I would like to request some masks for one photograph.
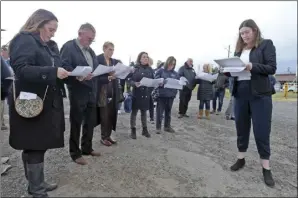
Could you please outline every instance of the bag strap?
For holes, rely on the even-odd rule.
[[[15,81],[15,77],[13,80],[13,96],[15,102],[16,100],[16,94]],[[47,85],[44,96],[43,97],[42,101],[44,102],[45,98],[46,97],[49,85]],[[55,58],[51,57],[52,65],[53,68],[54,66],[54,59]]]

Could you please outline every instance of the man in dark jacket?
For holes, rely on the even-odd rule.
[[[216,69],[215,73],[218,73],[218,76],[214,85],[214,95],[212,103],[213,109],[214,110],[210,113],[212,114],[215,113],[216,111],[217,116],[221,112],[226,89],[229,85],[229,80],[227,76],[226,76],[217,69]],[[218,98],[218,106],[217,113],[216,110],[216,104]]]
[[[69,77],[67,80],[67,86],[69,95],[70,107],[70,132],[69,149],[72,160],[81,165],[86,165],[87,161],[81,156],[83,155],[100,156],[100,153],[93,150],[92,146],[93,132],[95,124],[96,112],[97,81],[105,82],[108,83],[108,77],[102,79],[99,77],[93,77],[90,75],[84,79],[80,77]],[[95,53],[90,47],[95,37],[96,32],[94,27],[91,24],[87,23],[80,26],[78,33],[78,38],[67,42],[63,46],[61,50],[61,55],[63,66],[66,70],[71,71],[77,67],[75,66],[91,66],[95,70],[98,65]],[[79,145],[81,126],[83,123],[83,133],[81,143],[81,150]]]
[[[181,68],[180,66],[178,73],[180,77],[185,77],[188,81],[187,85],[183,87],[183,90],[180,90],[179,112],[179,117],[177,118],[188,117],[189,117],[186,113],[188,109],[188,105],[190,100],[191,100],[192,92],[196,85],[195,79],[196,73],[194,69],[193,68],[193,61],[190,57]]]

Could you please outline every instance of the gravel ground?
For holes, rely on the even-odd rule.
[[[100,150],[103,154],[102,158],[88,157],[89,165],[80,167],[71,161],[68,152],[69,123],[67,118],[67,129],[65,133],[65,148],[48,151],[46,155],[46,178],[50,181],[58,182],[60,188],[48,194],[53,197],[90,197],[119,196],[123,197],[142,196],[156,196],[160,197],[183,196],[193,197],[204,196],[216,196],[281,197],[297,197],[297,102],[274,102],[274,110],[271,139],[272,151],[271,165],[276,183],[276,188],[272,189],[265,186],[263,182],[259,160],[253,135],[251,133],[250,148],[248,154],[246,167],[239,172],[230,172],[229,167],[236,159],[236,136],[234,122],[225,120],[223,115],[212,115],[211,120],[196,120],[196,114],[198,103],[193,95],[189,111],[190,118],[177,119],[178,100],[176,99],[172,114],[172,124],[178,133],[174,134],[165,133],[160,135],[154,133],[154,125],[149,124],[149,128],[152,134],[152,138],[148,139],[140,135],[140,121],[138,121],[138,140],[129,139],[129,114],[120,114],[118,121],[118,130],[113,135],[119,142],[117,146],[107,147],[100,145],[100,129],[96,128],[94,135],[94,149]],[[4,136],[1,140],[3,156],[10,156],[9,162],[13,167],[7,174],[1,177],[2,186],[1,197],[19,197],[23,195],[27,196],[25,191],[26,185],[19,151],[13,150],[8,143],[8,131],[4,131]],[[224,110],[229,102],[224,100]],[[67,115],[69,106],[65,101]]]

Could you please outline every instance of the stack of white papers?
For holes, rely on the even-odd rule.
[[[246,65],[239,57],[234,57],[232,58],[221,59],[213,60],[223,69],[221,70],[224,74],[226,72],[230,72],[231,76],[246,77],[252,76],[251,75],[250,71],[246,71],[245,69]]]
[[[157,88],[155,87],[157,87],[164,82],[164,78],[152,79],[144,77],[143,77],[140,82],[140,86],[151,87]]]
[[[218,75],[218,73],[213,75],[208,73],[203,72],[199,72],[201,73],[198,73],[196,77],[194,78],[204,80],[211,82],[215,81],[217,79]]]
[[[85,77],[92,72],[92,68],[89,66],[77,66],[73,71],[69,73],[69,77],[70,76]]]

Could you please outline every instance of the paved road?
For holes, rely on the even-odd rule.
[[[297,196],[297,102],[274,102],[274,110],[271,139],[272,145],[272,168],[277,186],[273,189],[266,187],[263,183],[256,146],[252,134],[247,160],[247,166],[239,172],[233,173],[229,171],[229,166],[235,161],[236,145],[235,127],[233,121],[227,121],[221,116],[212,115],[211,121],[195,119],[198,103],[193,96],[189,110],[190,118],[177,119],[177,100],[174,106],[172,122],[177,131],[176,135],[166,133],[159,135],[153,133],[154,125],[149,125],[152,132],[152,138],[148,139],[140,135],[140,125],[138,125],[138,140],[129,139],[129,114],[123,114],[119,116],[118,129],[114,135],[119,141],[119,145],[108,148],[100,145],[100,129],[96,128],[94,136],[94,149],[100,150],[103,154],[101,158],[88,157],[89,165],[85,166],[79,166],[71,162],[68,152],[69,125],[67,121],[67,129],[65,133],[65,148],[48,151],[46,155],[46,179],[59,183],[59,189],[50,193],[50,196],[72,196],[76,197],[91,196],[181,196],[246,196],[255,197],[262,196],[269,197],[282,196]],[[2,139],[2,155],[10,157],[10,164],[14,166],[7,174],[1,178],[2,186],[1,197],[15,197],[25,195],[26,184],[19,153],[8,146],[8,134],[6,130]],[[68,114],[68,105],[66,104],[66,114]],[[228,102],[224,101],[224,110]]]

